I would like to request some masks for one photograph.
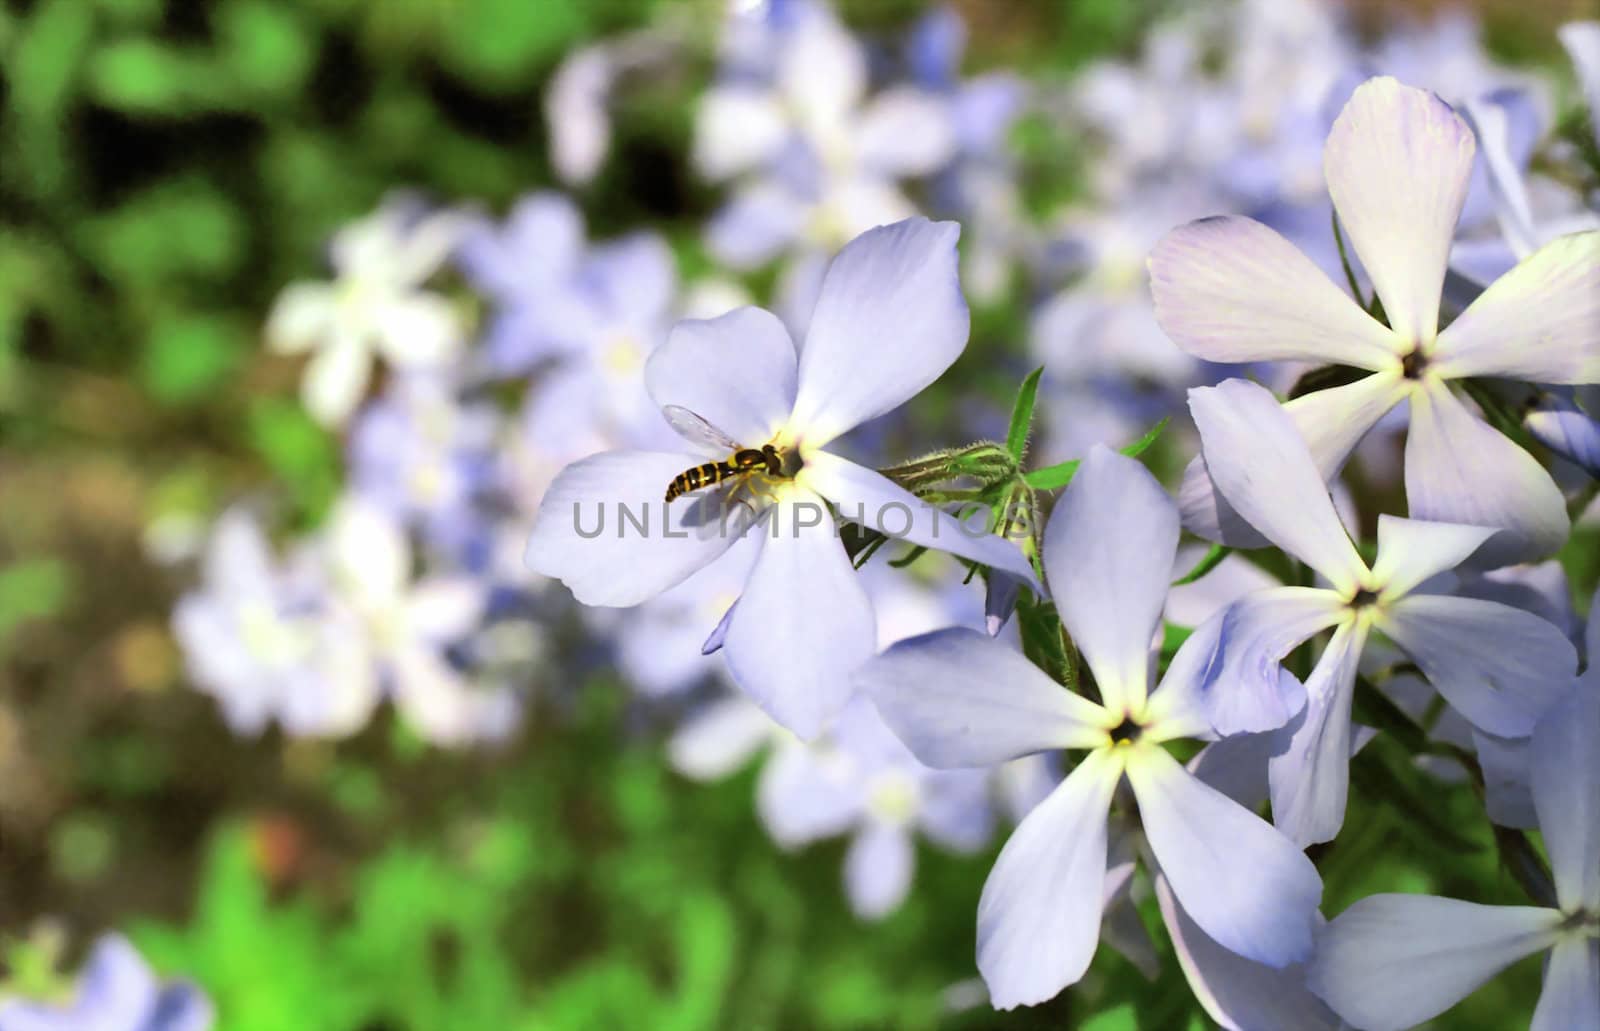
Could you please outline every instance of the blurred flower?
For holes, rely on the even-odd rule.
[[[761,308],[742,308],[714,320],[681,322],[644,370],[649,392],[699,453],[613,451],[569,465],[546,492],[528,543],[529,567],[563,581],[583,604],[628,607],[654,597],[722,556],[752,525],[764,528],[761,552],[738,599],[706,648],[723,648],[737,684],[781,723],[805,738],[817,735],[849,697],[848,673],[873,651],[873,612],[824,506],[830,501],[846,517],[883,532],[897,510],[910,514],[902,539],[967,558],[1032,582],[1028,561],[1009,540],[969,533],[948,514],[920,502],[884,476],[821,450],[843,433],[902,404],[945,371],[965,347],[968,317],[956,274],[956,226],[916,219],[872,230],[849,244],[832,262],[800,354],[779,321]],[[790,464],[776,473],[738,475],[714,493],[663,503],[656,500],[684,469],[730,457],[733,441],[750,448],[773,447]],[[584,505],[597,506],[603,521],[607,502],[615,509],[615,532],[586,532],[580,524]],[[630,535],[623,523],[625,507],[651,524]]]
[[[411,548],[400,526],[382,511],[357,496],[347,496],[337,504],[326,528],[325,547],[336,590],[363,627],[368,649],[381,672],[382,683],[407,721],[427,740],[445,746],[463,745],[482,736],[499,737],[503,727],[503,702],[496,691],[481,689],[450,660],[449,649],[469,636],[484,613],[488,589],[477,579],[461,575],[426,575],[414,579]]]
[[[1371,630],[1378,629],[1412,658],[1438,691],[1477,728],[1508,737],[1525,736],[1576,667],[1576,653],[1561,630],[1532,614],[1493,601],[1425,593],[1417,588],[1464,561],[1494,533],[1490,528],[1379,516],[1377,561],[1368,567],[1340,522],[1308,448],[1288,414],[1262,386],[1232,379],[1218,387],[1192,390],[1191,405],[1209,474],[1232,509],[1277,546],[1324,577],[1330,588],[1280,587],[1251,593],[1228,608],[1207,680],[1207,709],[1214,728],[1223,734],[1286,728],[1270,767],[1274,822],[1301,846],[1334,838],[1344,820],[1351,736],[1350,713],[1358,662]],[[1305,698],[1285,695],[1279,663],[1294,647],[1330,626],[1335,633],[1304,686]]]
[[[1158,629],[1179,534],[1177,510],[1150,474],[1132,460],[1097,446],[1084,460],[1045,529],[1044,563],[1049,579],[1065,588],[1055,596],[1063,624],[1093,671],[1104,705],[1064,690],[1012,650],[979,633],[954,628],[903,642],[865,666],[856,677],[897,735],[928,765],[948,769],[983,766],[1054,748],[1088,750],[1063,783],[1021,822],[994,865],[979,905],[978,964],[998,1009],[1043,1002],[1084,975],[1100,938],[1108,856],[1107,821],[1114,793],[1126,774],[1155,860],[1192,918],[1226,949],[1277,967],[1308,957],[1321,882],[1310,861],[1259,817],[1189,774],[1160,744],[1209,731],[1196,689],[1215,641],[1212,630],[1197,630],[1181,648],[1156,691],[1148,691],[1151,643]]]
[[[109,934],[99,940],[87,960],[73,1001],[63,1006],[15,999],[0,1003],[0,1031],[206,1031],[213,1026],[214,1016],[211,1004],[195,985],[179,982],[163,985],[131,944],[119,934]]]
[[[417,528],[433,549],[474,565],[492,512],[485,496],[493,485],[496,441],[501,431],[501,415],[490,402],[463,402],[451,377],[444,374],[415,374],[392,378],[383,393],[356,416],[348,439],[349,481],[353,491],[403,525]]]
[[[545,453],[567,461],[616,444],[658,445],[667,429],[643,385],[643,365],[669,330],[678,283],[674,256],[659,235],[641,231],[605,244],[586,244],[581,215],[569,199],[556,193],[537,193],[521,200],[500,228],[480,222],[466,236],[459,255],[464,274],[493,300],[496,310],[484,342],[484,371],[495,378],[537,373],[527,399],[527,431]]]
[[[259,522],[241,507],[225,512],[214,527],[204,558],[202,588],[181,598],[174,612],[173,628],[196,686],[217,698],[230,728],[241,734],[257,735],[274,719],[291,735],[338,736],[354,732],[366,722],[375,692],[371,657],[354,613],[332,596],[324,573],[313,552],[298,550],[285,569],[277,566]]]
[[[897,188],[898,179],[929,174],[950,160],[957,142],[947,106],[933,95],[910,85],[892,87],[869,99],[866,51],[823,3],[793,4],[770,37],[774,46],[765,78],[733,73],[706,92],[697,117],[692,159],[703,176],[718,181],[747,176],[733,199],[708,227],[707,244],[719,259],[737,268],[754,267],[792,249],[829,253],[870,227],[906,218],[916,210]]]
[[[558,177],[565,183],[576,185],[587,183],[598,170],[610,147],[611,127],[607,104],[616,69],[609,51],[603,44],[577,49],[565,57],[551,79],[544,105],[545,119],[550,128],[551,162]]]
[[[1447,386],[1452,379],[1486,375],[1562,385],[1600,381],[1600,346],[1589,332],[1600,315],[1600,231],[1572,234],[1545,245],[1494,284],[1447,328],[1438,330],[1439,302],[1452,235],[1472,166],[1473,136],[1461,118],[1430,94],[1381,77],[1362,84],[1335,124],[1325,151],[1331,193],[1346,231],[1374,284],[1388,324],[1368,315],[1277,233],[1246,217],[1207,218],[1172,231],[1151,255],[1152,284],[1160,325],[1190,354],[1218,362],[1298,360],[1354,366],[1374,373],[1352,384],[1307,394],[1286,405],[1325,479],[1333,476],[1362,437],[1384,414],[1404,400],[1411,402],[1405,478],[1410,511],[1416,517],[1490,527],[1501,531],[1475,559],[1486,566],[1546,556],[1564,543],[1570,526],[1561,492],[1536,460],[1469,410]],[[1198,460],[1188,469],[1182,494],[1186,526],[1202,536],[1247,546],[1257,540],[1218,504]],[[1411,155],[1401,168],[1392,163],[1397,152]]]
[[[1600,1026],[1600,954],[1595,950],[1600,931],[1600,863],[1596,863],[1600,829],[1600,697],[1591,684],[1578,684],[1538,723],[1530,753],[1534,803],[1554,874],[1556,906],[1489,906],[1435,896],[1382,894],[1359,900],[1319,933],[1317,956],[1310,972],[1311,988],[1347,1020],[1370,1031],[1400,1031],[1444,1012],[1499,971],[1522,957],[1550,949],[1542,993],[1532,1018],[1532,1031],[1563,1031]]]
[[[463,343],[465,326],[449,299],[422,289],[422,284],[442,265],[455,247],[465,224],[459,212],[422,212],[416,203],[392,196],[377,212],[339,231],[331,243],[334,282],[298,282],[285,288],[272,309],[265,332],[272,350],[290,355],[314,351],[302,381],[302,400],[312,416],[325,425],[341,425],[357,405],[370,379],[374,352],[404,369],[436,368],[452,359]]]

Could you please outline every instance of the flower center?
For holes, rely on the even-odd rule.
[[[1144,729],[1142,725],[1134,720],[1132,716],[1126,716],[1120,724],[1111,730],[1110,735],[1113,744],[1131,744],[1138,741]]]
[[[1402,360],[1401,366],[1404,377],[1410,380],[1419,380],[1427,368],[1429,361],[1427,356],[1422,352],[1421,348],[1417,347],[1407,354]]]

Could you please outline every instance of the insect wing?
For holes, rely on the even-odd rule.
[[[692,442],[722,453],[731,453],[743,450],[743,446],[700,416],[686,408],[674,405],[665,405],[662,410],[669,424],[679,435]]]

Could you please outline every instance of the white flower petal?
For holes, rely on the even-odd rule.
[[[810,445],[818,447],[861,423],[896,408],[938,378],[960,354],[966,344],[970,318],[959,284],[956,244],[960,228],[954,223],[915,218],[867,231],[844,247],[827,271],[800,356],[799,387],[792,423]]]
[[[1530,907],[1488,906],[1435,896],[1384,894],[1363,898],[1333,920],[1317,936],[1317,955],[1309,970],[1310,985],[1342,1018],[1367,1031],[1402,1031],[1445,1011],[1511,963],[1550,945],[1561,915],[1553,910]]]
[[[741,696],[734,695],[712,704],[693,714],[682,723],[668,742],[668,759],[673,768],[685,776],[698,781],[716,781],[730,775],[749,761],[762,746],[773,739],[775,727],[770,718]]]
[[[1057,505],[1044,532],[1044,560],[1062,622],[1093,671],[1107,708],[1117,715],[1142,708],[1147,696],[1151,644],[1161,621],[1179,534],[1178,510],[1152,475],[1136,461],[1097,444],[1087,455]]]
[[[1155,884],[1161,912],[1188,984],[1209,1016],[1228,1031],[1335,1031],[1341,1027],[1340,1019],[1306,988],[1304,968],[1298,964],[1279,969],[1244,958],[1214,942],[1193,920],[1175,898],[1165,877],[1157,877]]]
[[[1412,518],[1492,527],[1501,531],[1477,552],[1472,563],[1485,568],[1543,558],[1557,551],[1567,540],[1570,524],[1562,494],[1543,467],[1531,455],[1471,413],[1440,380],[1426,380],[1422,389],[1412,393],[1410,430],[1406,445],[1405,476],[1409,513]]]
[[[1307,704],[1298,719],[1278,733],[1287,741],[1268,762],[1274,824],[1300,847],[1334,839],[1343,823],[1347,801],[1351,739],[1351,705],[1358,662],[1367,636],[1364,624],[1353,622],[1340,625],[1306,682]]]
[[[1206,218],[1175,229],[1159,242],[1149,257],[1150,285],[1160,326],[1183,350],[1204,360],[1227,363],[1278,360],[1296,360],[1347,365],[1374,370],[1394,367],[1401,346],[1394,333],[1362,310],[1350,296],[1336,286],[1300,250],[1274,230],[1242,215]]]
[[[988,532],[989,522],[987,510],[965,522],[918,498],[875,471],[824,452],[812,452],[801,475],[804,482],[834,504],[842,518],[864,525],[892,537],[968,559],[1012,575],[1037,590],[1037,581],[1030,563],[1016,543]]]
[[[723,553],[742,533],[749,511],[737,503],[728,510],[726,527],[716,493],[695,494],[667,504],[661,500],[669,483],[680,473],[698,463],[695,456],[675,453],[619,451],[594,455],[566,467],[551,484],[542,499],[526,549],[525,564],[534,571],[563,581],[583,605],[633,606],[682,581]]]
[[[1530,1031],[1571,1031],[1575,1029],[1600,1027],[1600,941],[1573,936],[1556,943],[1552,951],[1545,973],[1543,988],[1530,1027]]]
[[[1223,735],[1268,731],[1282,727],[1304,706],[1304,696],[1296,692],[1285,694],[1281,677],[1281,660],[1298,645],[1339,620],[1346,606],[1333,591],[1304,587],[1278,587],[1250,594],[1226,610],[1220,630],[1217,652],[1208,670],[1205,696],[1213,727]]]
[[[710,87],[702,97],[696,119],[692,159],[700,174],[712,180],[722,180],[767,163],[777,155],[787,135],[787,126],[781,106],[772,94],[746,84],[737,83]]]
[[[746,447],[758,448],[770,441],[787,418],[793,406],[796,386],[796,356],[794,346],[781,322],[769,312],[755,307],[742,307],[710,320],[682,320],[675,325],[666,341],[652,352],[645,367],[645,380],[652,399],[661,407],[672,405],[688,409]]]
[[[1293,844],[1256,815],[1196,778],[1161,747],[1146,743],[1133,746],[1125,768],[1137,800],[1145,834],[1166,879],[1190,916],[1219,944],[1240,955],[1278,968],[1308,957],[1323,886],[1314,866]]]
[[[1376,625],[1414,660],[1434,687],[1472,724],[1487,732],[1510,737],[1525,736],[1571,680],[1577,665],[1576,651],[1561,630],[1542,618],[1510,606],[1474,598],[1415,594],[1383,608]]]
[[[846,764],[840,764],[828,743],[809,746],[791,740],[775,752],[762,769],[757,788],[757,811],[767,832],[781,848],[789,849],[846,832],[860,817],[864,799]]]
[[[468,635],[482,615],[488,599],[485,584],[474,576],[431,577],[416,584],[405,599],[405,620],[408,633],[420,639],[442,643],[454,642]]]
[[[355,409],[365,392],[371,375],[372,357],[364,337],[339,329],[311,358],[305,368],[301,385],[301,400],[307,411],[318,423],[329,427],[342,425]]]
[[[1378,552],[1372,571],[1377,590],[1384,601],[1397,599],[1433,576],[1454,568],[1475,552],[1495,531],[1487,527],[1410,519],[1381,513],[1378,522]]]
[[[441,296],[420,293],[396,298],[386,303],[374,313],[377,346],[386,359],[398,366],[408,368],[431,368],[448,361],[459,351],[464,341],[464,329],[460,316],[451,302]]]
[[[1122,762],[1103,749],[1089,753],[1056,790],[1025,817],[1002,850],[984,886],[978,913],[978,964],[996,1009],[1043,1003],[1083,976],[1093,957],[1099,938],[1107,855],[1107,816],[1113,792],[1122,775]]]
[[[937,768],[988,766],[1044,750],[1095,747],[1105,743],[1115,720],[1099,706],[1057,684],[1010,647],[974,629],[952,628],[899,642],[857,672],[856,681],[872,699],[886,722],[922,763]]]
[[[384,510],[354,494],[348,494],[339,500],[330,516],[325,538],[331,566],[338,585],[344,595],[376,608],[402,603],[404,588],[410,580],[412,556],[409,544],[399,524]]]
[[[1298,428],[1324,481],[1332,481],[1365,434],[1406,395],[1407,388],[1399,372],[1380,372],[1346,385],[1313,392],[1287,402],[1282,407]],[[1178,499],[1185,528],[1206,539],[1246,548],[1263,547],[1269,543],[1217,494],[1202,457],[1197,455],[1186,468]]]
[[[1600,230],[1570,234],[1550,241],[1497,280],[1439,335],[1430,370],[1445,378],[1493,376],[1544,383],[1585,384],[1600,382]]]
[[[911,888],[916,858],[915,843],[905,828],[873,821],[866,824],[853,838],[845,858],[845,883],[852,910],[863,919],[874,920],[887,916],[902,904]]]
[[[881,92],[864,107],[855,128],[857,157],[865,166],[894,177],[927,175],[947,164],[955,154],[956,145],[955,126],[949,104],[944,99],[909,86],[896,86]]]
[[[760,266],[794,243],[801,234],[810,206],[786,186],[774,180],[761,180],[738,190],[726,206],[712,217],[706,227],[706,246],[715,258],[734,269],[748,269]]]
[[[820,138],[817,142],[825,143],[830,134],[841,130],[846,117],[858,104],[866,89],[868,72],[864,46],[825,8],[819,5],[801,10],[779,59],[777,70],[778,85],[788,107],[807,130]]]
[[[1556,885],[1558,899],[1565,910],[1581,907],[1592,912],[1600,908],[1600,693],[1582,683],[1573,686],[1561,701],[1541,718],[1534,732],[1528,761],[1534,801]]]
[[[802,738],[814,738],[849,699],[852,692],[851,675],[877,651],[873,609],[820,497],[797,492],[775,504],[760,531],[766,534],[760,554],[728,628],[723,652],[736,683],[773,718]]]
[[[270,351],[282,354],[296,354],[310,350],[334,329],[338,319],[338,291],[334,285],[316,282],[297,282],[289,284],[278,296],[269,314],[264,331]]]
[[[1353,593],[1367,571],[1333,508],[1327,486],[1293,420],[1264,387],[1235,378],[1216,387],[1191,389],[1188,403],[1200,433],[1207,471],[1221,494],[1242,517],[1267,538],[1320,573],[1344,594]]]
[[[1374,285],[1395,334],[1411,344],[1431,344],[1436,330],[1442,285],[1455,228],[1467,191],[1476,147],[1472,131],[1458,115],[1432,93],[1403,85],[1393,78],[1379,76],[1358,87],[1333,125],[1324,149],[1324,168],[1330,193],[1341,222]]]

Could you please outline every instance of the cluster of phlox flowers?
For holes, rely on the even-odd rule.
[[[689,282],[665,236],[647,227],[595,240],[577,203],[558,191],[531,192],[501,217],[397,197],[333,237],[330,279],[289,285],[265,327],[269,346],[302,368],[305,409],[344,442],[346,482],[317,531],[295,539],[270,503],[237,503],[218,518],[173,623],[194,681],[240,735],[352,736],[385,706],[428,743],[456,747],[506,740],[530,706],[529,687],[614,671],[645,706],[682,716],[667,757],[690,780],[719,780],[761,755],[755,812],[779,848],[845,835],[844,894],[863,919],[886,918],[912,891],[919,840],[963,854],[983,850],[1001,819],[1013,824],[977,908],[976,967],[996,1008],[1042,1003],[1085,977],[1102,939],[1152,975],[1160,961],[1136,907],[1153,896],[1185,978],[1208,1015],[1228,1029],[1402,1028],[1431,1018],[1517,958],[1549,950],[1537,1031],[1600,1027],[1600,735],[1594,606],[1586,643],[1558,563],[1600,463],[1600,230],[1574,190],[1546,171],[1574,155],[1553,142],[1554,95],[1484,57],[1470,21],[1424,24],[1364,47],[1324,4],[1252,2],[1159,25],[1136,62],[1095,65],[1057,95],[1004,72],[961,76],[962,24],[950,10],[931,13],[880,60],[823,2],[731,4],[685,160],[726,198],[699,234],[716,267]],[[1524,908],[1381,894],[1324,919],[1321,875],[1304,851],[1341,835],[1353,758],[1374,734],[1356,722],[1355,695],[1370,688],[1455,752],[1424,767],[1443,781],[1479,773],[1494,823],[1541,831],[1551,864],[1550,896]],[[1016,306],[1043,374],[1043,458],[1082,461],[1026,541],[972,525],[888,475],[885,426],[964,356],[973,324],[968,301]],[[556,173],[580,185],[605,161],[608,92],[630,64],[670,60],[673,47],[601,41],[570,57],[550,87]],[[1030,226],[1005,130],[1030,110],[1085,137],[1093,153],[1084,200]],[[1113,452],[1168,414],[1188,469],[1172,493],[1134,458]],[[1600,80],[1600,25],[1562,31],[1591,106]],[[1011,604],[1059,620],[1065,663],[1031,649]],[[1354,460],[1405,512],[1364,509],[1342,475]],[[925,558],[897,569],[846,542],[876,535]],[[1213,545],[1236,552],[1195,584],[1175,586]],[[1305,575],[1280,583],[1247,557],[1260,548]],[[751,303],[763,270],[778,273],[766,306]]]

